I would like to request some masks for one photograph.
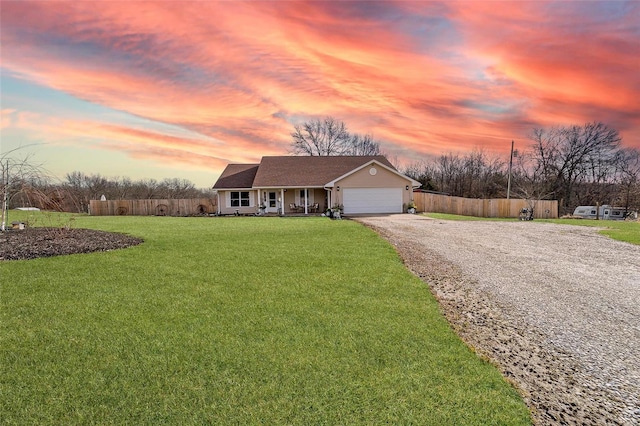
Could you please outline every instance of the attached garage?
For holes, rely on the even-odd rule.
[[[403,192],[402,188],[343,188],[343,200],[344,214],[373,214],[402,213],[403,209]]]

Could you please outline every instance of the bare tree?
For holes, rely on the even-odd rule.
[[[295,131],[291,133],[292,139],[292,152],[297,155],[322,156],[328,156],[343,155],[347,149],[347,145],[350,139],[349,133],[344,122],[335,119],[331,117],[327,117],[321,120],[315,119],[294,127]]]
[[[316,119],[294,126],[294,132],[291,133],[292,139],[292,153],[296,155],[321,156],[333,156],[350,155],[354,156],[383,155],[381,151],[380,144],[373,139],[372,135],[368,134],[362,135],[356,133],[352,134],[348,131],[344,122],[336,120],[332,117],[327,117],[321,120]]]
[[[431,161],[422,160],[410,164],[403,169],[402,173],[421,183],[421,189],[432,191],[438,191],[439,189],[435,181],[435,177],[437,172],[435,164]]]
[[[55,209],[59,209],[55,202],[55,198],[50,198],[48,192],[42,190],[46,185],[48,178],[41,164],[33,162],[33,155],[28,154],[23,157],[17,157],[18,151],[22,148],[18,148],[7,152],[0,155],[0,191],[1,195],[0,210],[1,215],[0,222],[0,231],[6,231],[8,222],[8,212],[13,200],[18,199],[27,206],[41,205],[46,202]]]
[[[77,171],[66,174],[67,186],[68,190],[72,195],[73,199],[76,200],[75,206],[75,210],[79,212],[88,212],[89,200],[99,199],[103,195],[107,195],[110,188],[110,183],[108,179],[99,174],[89,175]]]
[[[462,196],[462,177],[463,161],[458,154],[448,153],[440,156],[436,161],[437,172],[436,177],[436,182],[441,191],[448,193],[455,196]]]
[[[358,134],[353,134],[350,139],[346,151],[346,155],[363,156],[369,156],[382,155],[379,143],[374,140],[372,136],[368,134],[363,136]]]
[[[401,168],[401,164],[399,159],[398,158],[397,154],[392,156],[387,153],[381,152],[380,156],[381,155],[385,157],[389,162],[396,170],[400,170]]]
[[[545,185],[550,185],[555,198],[562,201],[562,206],[566,211],[571,209],[574,205],[574,198],[579,198],[575,191],[578,186],[585,182],[593,182],[598,186],[604,182],[621,142],[618,132],[602,123],[594,122],[580,126],[558,127],[550,129],[535,129],[531,136],[532,144],[531,155],[536,164],[537,173],[546,181]]]
[[[555,187],[552,180],[549,180],[544,167],[535,157],[531,152],[525,153],[520,154],[517,158],[513,172],[513,188],[514,192],[518,197],[526,200],[530,209],[534,210],[536,205],[539,200],[552,198],[555,193]]]
[[[472,198],[485,198],[496,197],[504,192],[506,185],[505,162],[498,158],[490,158],[482,149],[477,149],[463,156],[452,153],[444,154],[435,159],[413,163],[404,170],[405,174],[422,183],[423,189],[447,193],[451,195]]]
[[[615,201],[624,206],[626,211],[640,210],[640,150],[636,149],[624,149],[619,152],[618,170],[617,174],[619,178],[618,191]]]
[[[169,199],[174,198],[197,198],[199,194],[193,183],[186,179],[170,178],[172,179],[166,178],[159,185],[159,190],[160,198],[165,198]]]
[[[128,177],[124,177],[120,178],[115,178],[115,179],[112,185],[115,194],[110,196],[116,199],[120,199],[123,200],[129,198],[133,188],[133,184],[132,180]]]
[[[496,157],[491,159],[482,149],[475,149],[463,157],[463,162],[461,170],[462,196],[470,198],[488,198],[496,196],[502,192],[505,182],[505,162]]]
[[[160,183],[156,179],[151,178],[138,181],[135,187],[135,198],[140,199],[149,199],[160,198],[159,194],[160,190]]]

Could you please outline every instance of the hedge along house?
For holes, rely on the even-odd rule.
[[[260,164],[229,164],[213,186],[218,198],[218,214],[254,214],[260,212],[262,206],[265,213],[285,214],[299,214],[320,213],[336,205],[342,206],[344,215],[357,214],[369,214],[402,213],[412,198],[413,189],[419,187],[420,183],[398,172],[384,156],[267,156],[262,158]]]

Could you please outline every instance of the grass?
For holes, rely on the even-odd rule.
[[[115,251],[0,263],[0,330],[0,417],[5,424],[404,424],[509,425],[531,424],[529,413],[521,398],[490,364],[478,358],[450,329],[425,285],[406,270],[392,247],[371,231],[352,221],[332,221],[322,218],[188,218],[76,216],[72,226],[130,233],[145,238],[143,245]],[[30,216],[31,223],[44,222],[43,217]]]
[[[608,236],[613,239],[626,242],[633,244],[640,245],[640,222],[604,220],[578,219],[547,219],[541,221],[559,224],[570,225],[588,226],[602,228],[606,228],[599,231],[599,233]]]
[[[633,244],[640,245],[640,222],[604,220],[577,219],[536,219],[537,222],[553,223],[557,224],[583,226],[587,226],[605,228],[598,232],[613,239]],[[517,219],[509,218],[485,218],[439,213],[426,213],[427,216],[432,218],[446,220],[477,221],[517,221]]]

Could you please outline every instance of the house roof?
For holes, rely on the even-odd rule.
[[[228,189],[251,188],[253,184],[259,164],[229,164],[225,169],[214,185],[212,189]]]
[[[396,170],[384,156],[264,156],[253,181],[253,187],[322,187],[329,182],[361,166],[374,160],[394,170]]]
[[[213,189],[283,188],[292,187],[322,188],[327,185],[332,186],[335,181],[355,172],[369,164],[375,162],[395,173],[402,176],[384,156],[264,156],[259,164],[229,164],[214,185]],[[419,182],[404,176],[411,181],[412,186],[419,187]]]

